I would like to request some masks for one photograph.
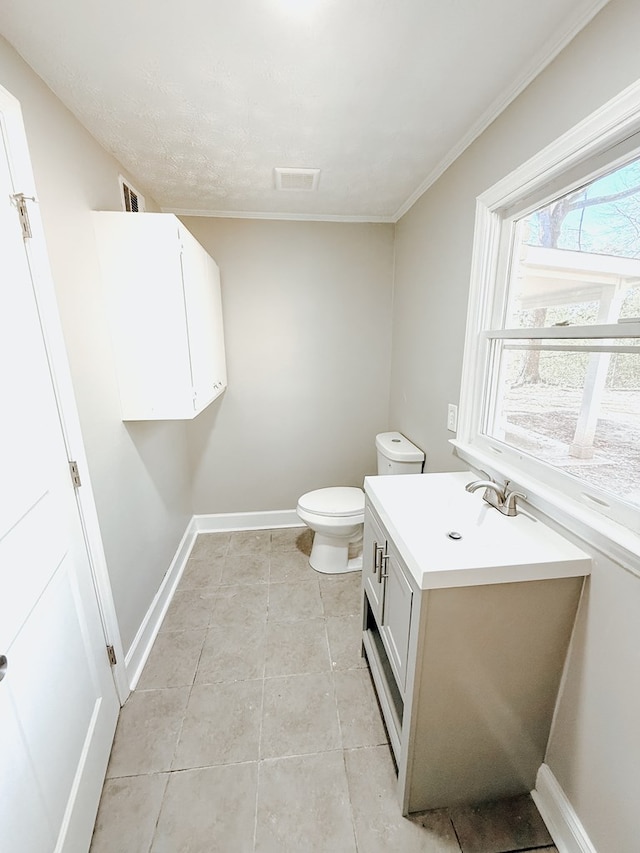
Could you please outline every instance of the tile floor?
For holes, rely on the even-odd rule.
[[[500,853],[536,850],[557,851],[529,796],[473,807],[434,811],[402,819],[395,798],[395,776],[387,739],[366,665],[360,654],[360,572],[337,576],[318,575],[308,566],[310,531],[296,529],[199,535],[138,686],[121,711],[90,853],[402,853]]]

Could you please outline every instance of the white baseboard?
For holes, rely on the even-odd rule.
[[[130,648],[125,657],[125,666],[130,688],[134,690],[138,681],[160,628],[163,619],[170,604],[194,543],[197,533],[193,516],[188,525],[168,570],[146,614]]]
[[[554,841],[559,853],[597,853],[566,795],[559,784],[549,766],[543,763],[539,768],[536,779],[536,788],[530,793]]]
[[[148,610],[130,648],[125,657],[125,668],[130,690],[134,690],[136,686],[185,567],[196,537],[199,532],[221,532],[277,528],[306,527],[294,510],[196,515],[192,516],[165,577]]]
[[[221,532],[292,527],[301,527],[305,526],[298,516],[295,510],[281,510],[277,511],[270,511],[193,515],[193,521],[197,532]]]

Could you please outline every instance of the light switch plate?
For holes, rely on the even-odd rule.
[[[457,405],[453,404],[448,404],[447,421],[447,428],[449,431],[456,432],[457,428],[457,421],[458,409]]]

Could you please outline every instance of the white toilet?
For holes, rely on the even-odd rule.
[[[313,569],[323,573],[343,573],[362,569],[362,544],[365,496],[362,489],[353,487],[331,487],[312,491],[300,496],[297,507],[297,514],[314,533],[313,544],[309,562]],[[377,462],[378,474],[406,474],[421,473],[425,459],[423,451],[398,432],[389,432],[376,435]],[[356,552],[350,559],[349,550]]]

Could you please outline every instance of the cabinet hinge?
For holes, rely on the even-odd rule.
[[[28,197],[21,193],[17,193],[12,196],[17,210],[22,231],[23,239],[30,238],[32,237],[32,233],[26,201],[28,200],[35,201],[35,197]]]
[[[69,461],[69,466],[72,482],[75,488],[79,488],[82,484],[81,479],[79,473],[78,465],[76,461]]]
[[[107,651],[108,659],[111,666],[117,665],[117,660],[115,652],[113,645],[107,645]]]

